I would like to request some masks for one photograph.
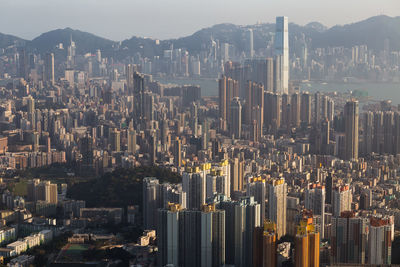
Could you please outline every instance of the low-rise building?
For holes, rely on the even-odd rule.
[[[15,251],[15,255],[18,255],[26,251],[28,247],[27,248],[27,243],[28,242],[19,240],[17,241],[16,241],[7,245],[7,248],[11,249]]]
[[[21,255],[11,260],[7,265],[7,267],[29,267],[33,262],[35,258],[35,256],[29,255]]]

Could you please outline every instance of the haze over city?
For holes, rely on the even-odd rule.
[[[87,267],[273,267],[400,266],[400,21],[398,0],[337,0],[229,1],[157,0],[117,1],[93,0],[1,0],[0,5],[0,267]]]
[[[329,27],[351,23],[373,16],[379,15],[398,16],[400,9],[400,3],[396,0],[350,0],[323,1],[317,0],[286,0],[282,1],[274,0],[253,0],[249,1],[233,0],[133,0],[31,0],[2,0],[0,12],[0,32],[15,35],[27,39],[31,39],[44,32],[60,28],[69,27],[90,32],[117,41],[135,36],[165,39],[181,37],[189,35],[202,28],[222,23],[230,23],[242,25],[250,25],[258,22],[267,23],[273,23],[276,15],[285,15],[291,18],[290,22],[302,25],[315,21],[319,22]]]

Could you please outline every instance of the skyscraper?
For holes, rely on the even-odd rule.
[[[253,254],[253,230],[260,225],[260,205],[254,201],[254,197],[247,197],[245,198],[241,198],[238,202],[227,200],[221,201],[218,205],[219,208],[225,210],[226,214],[226,218],[231,218],[226,220],[226,233],[233,233],[226,235],[226,264],[228,264],[240,267],[248,266],[252,266]]]
[[[344,108],[345,128],[345,136],[346,134],[345,140],[346,144],[345,149],[345,160],[358,160],[358,149],[359,135],[358,131],[359,117],[359,112],[358,101],[352,100],[346,103]]]
[[[367,249],[368,231],[368,219],[355,216],[354,212],[348,211],[342,213],[340,217],[332,217],[331,239],[332,255],[332,259],[333,263],[344,263],[365,264],[365,258]]]
[[[52,53],[46,53],[45,60],[45,65],[44,80],[51,83],[53,85],[55,81],[54,62],[54,54]]]
[[[147,177],[143,179],[143,203],[145,203],[143,206],[143,223],[145,229],[156,229],[157,225],[157,210],[163,207],[163,203],[161,195],[161,186],[157,178],[151,177]]]
[[[297,229],[297,233],[295,237],[295,267],[319,267],[319,258],[320,250],[319,252],[320,244],[320,233],[316,231],[314,226],[312,217],[310,218],[303,218],[300,223]]]
[[[332,215],[335,216],[340,216],[342,212],[347,211],[351,211],[352,195],[349,185],[345,185],[337,188],[333,190],[332,199]]]
[[[253,196],[256,202],[260,204],[260,225],[264,225],[263,224],[265,217],[265,210],[266,204],[265,206],[266,194],[266,185],[265,180],[260,177],[255,177],[251,179],[250,183],[247,184],[247,193],[246,191],[247,196]]]
[[[281,124],[282,128],[289,129],[290,125],[290,95],[286,94],[283,94],[281,97],[282,100],[281,103],[282,112],[281,117]]]
[[[222,131],[225,131],[227,127],[226,126],[228,117],[227,114],[227,97],[228,99],[227,92],[227,85],[226,87],[227,78],[224,76],[219,79],[219,117],[221,121],[220,123],[220,127]]]
[[[391,223],[389,218],[384,218],[372,217],[370,220],[370,228],[368,242],[368,263],[375,265],[390,265],[391,263],[392,245],[392,241],[391,237],[392,233]]]
[[[39,179],[33,179],[28,182],[27,188],[28,194],[27,199],[31,201],[43,201],[47,203],[53,204],[57,204],[58,201],[57,184],[53,184],[49,181],[42,181]]]
[[[224,166],[213,166],[210,173],[206,175],[206,199],[211,198],[216,194],[221,194],[230,197],[230,167],[228,162],[227,160],[220,163],[220,164]]]
[[[93,163],[93,140],[90,136],[86,136],[80,139],[80,151],[82,155],[82,163],[86,166],[91,166]]]
[[[316,125],[320,122],[322,118],[321,113],[321,94],[318,92],[317,91],[314,95],[314,122]]]
[[[215,267],[224,266],[225,262],[225,210],[215,210],[215,204],[210,205],[203,205],[201,213],[201,252],[201,266],[207,267],[210,266]]]
[[[158,249],[158,266],[165,266],[169,264],[176,266],[192,266],[196,267],[205,266],[219,267],[225,265],[225,211],[215,209],[215,204],[204,205],[201,210],[183,210],[180,204],[168,203],[167,209],[158,209],[158,221],[160,222],[157,229]]]
[[[180,227],[179,248],[179,252],[180,264],[177,266],[188,266],[201,267],[201,241],[202,237],[201,226],[201,212],[198,210],[185,210],[180,212],[179,223]]]
[[[255,228],[253,236],[253,267],[273,267],[277,266],[277,243],[276,224],[270,221],[265,220],[261,226]]]
[[[219,81],[219,112],[221,123],[221,130],[226,131],[228,126],[227,124],[231,122],[231,103],[234,97],[238,97],[239,95],[239,87],[238,82],[228,77],[224,76],[222,76]]]
[[[30,94],[27,98],[28,114],[28,120],[30,121],[32,129],[35,129],[36,123],[35,105],[35,100]]]
[[[159,266],[164,266],[168,264],[172,264],[175,266],[179,266],[179,235],[180,231],[179,226],[179,213],[182,209],[179,204],[169,203],[168,208],[164,209],[159,209],[158,214],[157,235],[158,256],[157,259]]]
[[[281,67],[282,55],[275,55],[274,59],[273,60],[273,92],[276,93],[281,94],[284,92],[281,90],[282,86],[282,69]]]
[[[239,98],[237,97],[236,97],[232,99],[231,104],[231,110],[230,115],[231,119],[229,124],[230,136],[234,136],[234,138],[239,139],[241,138],[242,118],[242,106]]]
[[[259,140],[262,134],[263,125],[264,109],[264,86],[260,83],[255,83],[248,80],[246,89],[245,108],[245,113],[244,111],[245,119],[245,123],[251,126],[255,124],[256,128],[254,134],[254,139]]]
[[[231,188],[230,192],[232,193],[237,191],[241,191],[243,188],[243,183],[244,167],[244,163],[240,158],[236,157],[231,160],[231,165],[230,163],[231,169],[231,183],[230,181]]]
[[[393,143],[394,143],[393,127],[394,121],[394,113],[391,111],[386,111],[384,114],[383,128],[384,134],[384,153],[391,154],[393,153],[394,149]]]
[[[363,151],[364,155],[369,155],[372,151],[373,130],[373,113],[369,111],[369,112],[364,113],[363,134]]]
[[[268,102],[267,100],[268,105],[266,104],[264,108],[268,110],[269,126],[270,124],[269,128],[272,133],[274,133],[280,128],[281,122],[281,95],[279,94],[268,94]]]
[[[18,48],[18,76],[21,78],[25,78],[23,79],[28,80],[29,76],[29,72],[28,57],[25,48]]]
[[[210,174],[211,164],[207,163],[200,166],[192,167],[187,167],[187,169],[182,175],[182,186],[183,190],[186,194],[187,201],[186,202],[188,209],[198,210],[205,204],[206,198],[206,178],[207,174]]]
[[[286,232],[286,224],[287,192],[287,185],[284,179],[277,179],[272,181],[268,186],[268,219],[277,224],[277,231],[278,239],[283,236]]]
[[[120,152],[120,131],[115,128],[111,130],[110,131],[110,138],[111,150],[116,152]]]
[[[176,140],[174,142],[174,163],[175,167],[179,168],[181,166],[182,162],[181,144],[181,139],[180,141],[179,137],[176,137]]]
[[[400,113],[396,112],[394,116],[394,131],[393,129],[394,137],[394,154],[396,155],[400,153]]]
[[[252,29],[248,29],[246,32],[247,46],[247,57],[249,58],[253,58],[254,56],[253,38],[253,31]]]
[[[265,79],[263,83],[264,85],[265,91],[272,92],[273,92],[274,84],[274,71],[273,58],[266,58],[265,63],[265,68],[263,68],[263,73],[264,71],[263,77],[264,75]]]
[[[383,112],[379,111],[378,112],[374,112],[373,125],[374,125],[373,130],[373,144],[372,151],[378,153],[383,153],[384,134],[383,123]]]
[[[280,57],[281,80],[281,84],[279,88],[277,88],[277,92],[288,93],[289,85],[289,46],[288,23],[288,17],[277,17],[276,20],[275,44],[275,55]]]
[[[325,205],[325,187],[318,184],[312,184],[306,189],[305,194],[305,208],[312,211],[314,215],[318,215],[321,216],[321,221],[322,219],[320,234],[321,232],[321,237],[324,237],[324,233]]]
[[[135,129],[129,127],[127,136],[128,140],[128,152],[131,153],[135,154],[136,152],[136,133]]]
[[[301,122],[303,125],[310,125],[311,123],[311,96],[308,92],[304,92],[301,96],[301,110],[300,114]]]
[[[291,97],[291,106],[290,115],[291,123],[290,121],[291,126],[296,128],[300,126],[301,107],[301,101],[300,94],[298,93],[294,93]]]

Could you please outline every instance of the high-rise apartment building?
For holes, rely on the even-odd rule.
[[[226,131],[228,128],[228,123],[230,123],[232,118],[231,117],[231,105],[233,98],[238,97],[239,95],[239,85],[237,81],[225,76],[222,76],[219,80],[219,115],[221,122],[221,130]]]
[[[393,131],[394,121],[394,113],[391,111],[385,111],[384,114],[383,123],[384,141],[383,143],[384,153],[391,154],[392,154],[394,150],[394,145],[393,147],[394,141],[394,135]]]
[[[183,190],[186,194],[186,200],[187,208],[192,210],[199,210],[206,202],[206,175],[210,174],[211,166],[210,162],[202,165],[201,166],[187,167],[185,172],[183,172],[182,177],[182,186]]]
[[[279,179],[274,179],[268,186],[268,219],[273,222],[277,224],[277,231],[278,239],[282,237],[282,236],[286,234],[286,219],[287,197],[287,185],[284,179],[283,178]]]
[[[121,138],[120,131],[115,128],[114,129],[110,129],[110,134],[109,132],[110,139],[111,151],[120,152],[120,142]]]
[[[342,212],[347,211],[351,211],[352,195],[352,193],[349,185],[343,185],[345,186],[340,186],[334,189],[332,193],[332,215],[335,216],[340,216]]]
[[[267,131],[271,133],[275,133],[280,127],[281,121],[281,95],[268,92],[265,92],[264,101],[265,101],[264,110],[264,124]]]
[[[321,113],[321,97],[322,97],[320,92],[316,92],[314,95],[314,122],[316,125],[320,122],[322,118]]]
[[[290,95],[286,94],[282,94],[281,99],[281,111],[282,109],[281,116],[281,124],[282,128],[286,129],[287,131],[290,127],[290,114],[291,116],[290,109]]]
[[[30,121],[32,129],[35,129],[36,123],[35,103],[35,99],[30,95],[26,98],[27,100],[27,106],[28,120]]]
[[[341,217],[332,217],[331,235],[332,259],[333,263],[343,263],[364,264],[366,263],[365,258],[366,258],[368,234],[368,219],[355,216],[354,212],[349,211],[347,212],[342,212]]]
[[[244,161],[239,158],[240,157],[236,157],[231,160],[231,165],[230,163],[231,169],[231,180],[230,185],[231,183],[231,193],[238,191],[242,191],[243,187],[244,166]]]
[[[392,249],[392,229],[390,219],[388,218],[371,217],[370,221],[370,225],[368,243],[368,263],[372,265],[391,265]]]
[[[277,266],[277,241],[276,224],[268,220],[264,220],[262,226],[255,228],[253,234],[253,267],[273,267]]]
[[[290,122],[291,126],[296,128],[300,126],[301,119],[300,121],[301,115],[301,97],[299,93],[295,93],[291,95],[290,116],[291,121]]]
[[[230,107],[230,119],[229,128],[230,136],[234,136],[234,138],[239,139],[241,138],[242,126],[242,105],[239,98],[237,97],[236,97],[232,99]]]
[[[247,197],[245,198],[241,198],[238,202],[227,200],[222,201],[217,204],[218,208],[225,210],[226,218],[231,218],[226,220],[225,229],[226,227],[226,264],[238,266],[252,266],[253,256],[253,230],[260,225],[260,205],[255,201],[253,197]]]
[[[57,184],[53,184],[49,181],[42,181],[39,179],[34,179],[30,181],[29,180],[27,187],[27,199],[34,202],[39,201],[43,201],[50,204],[57,204],[58,202],[58,195]]]
[[[359,126],[359,112],[358,101],[352,100],[346,103],[344,108],[345,128],[345,136],[346,134],[345,140],[346,144],[345,149],[345,160],[358,160],[358,150],[359,134],[358,130]]]
[[[394,143],[393,145],[394,149],[394,153],[395,155],[400,154],[400,113],[398,112],[396,112],[394,116],[394,127],[393,131],[394,135]]]
[[[310,218],[305,218],[301,220],[299,225],[297,229],[297,233],[295,237],[295,258],[294,262],[296,267],[319,267],[320,241],[320,233],[316,231],[314,226],[312,217]]]
[[[365,113],[364,112],[363,129],[363,151],[364,155],[368,155],[372,152],[373,136],[373,113],[369,111]]]
[[[225,160],[221,162],[220,161],[219,166],[213,166],[209,174],[206,174],[206,199],[211,198],[216,194],[221,194],[230,197],[230,191],[231,187],[230,185],[231,179],[230,175],[231,169],[228,160]]]
[[[201,255],[201,266],[206,267],[210,266],[215,267],[224,266],[225,262],[225,219],[225,211],[215,209],[215,204],[209,205],[203,205],[201,212]]]
[[[383,153],[384,134],[383,123],[383,112],[379,111],[378,112],[374,112],[373,123],[373,129],[374,133],[373,134],[373,138],[372,151],[378,153]]]
[[[174,163],[175,167],[179,168],[181,166],[182,162],[182,154],[181,147],[182,147],[181,140],[177,136],[175,140],[174,143]]]
[[[157,234],[157,241],[158,251],[157,258],[158,266],[165,266],[171,264],[175,266],[179,266],[179,238],[180,230],[179,217],[179,213],[183,208],[178,204],[170,203],[166,209],[160,209],[157,211],[158,215]]]
[[[163,207],[163,204],[161,192],[161,186],[157,178],[151,177],[147,177],[143,179],[143,203],[145,203],[143,206],[143,221],[144,229],[156,229],[157,223],[157,213],[158,209]]]
[[[134,154],[136,153],[136,133],[135,129],[131,128],[129,128],[127,133],[128,145],[127,143],[128,152]]]
[[[258,122],[257,123],[258,131],[262,131],[264,112],[264,87],[262,84],[249,81],[248,80],[246,89],[245,106],[245,123],[249,125],[254,121]]]
[[[184,210],[180,212],[179,219],[179,265],[176,266],[211,266],[215,267],[222,266],[225,264],[225,211],[216,209],[214,204],[205,205],[199,210]]]
[[[322,239],[324,236],[324,232],[325,206],[325,202],[326,196],[325,187],[318,184],[312,184],[306,189],[305,194],[305,208],[312,211],[313,214],[321,216],[322,223],[320,232]]]
[[[301,96],[301,106],[300,115],[301,123],[304,125],[310,125],[311,123],[311,105],[312,103],[311,96],[308,92],[304,92]]]
[[[251,178],[250,182],[247,185],[246,192],[247,196],[252,196],[257,203],[260,204],[260,225],[263,225],[265,217],[266,203],[265,205],[266,195],[266,184],[265,180],[260,177],[253,177],[255,178]]]

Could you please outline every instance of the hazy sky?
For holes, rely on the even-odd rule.
[[[16,35],[23,38],[31,39],[44,32],[55,29],[69,27],[92,33],[115,40],[123,40],[134,35],[164,39],[173,38],[189,35],[202,28],[211,26],[218,23],[253,24],[257,22],[274,22],[276,16],[285,15],[289,17],[289,21],[302,25],[312,21],[318,21],[328,26],[351,23],[373,16],[383,14],[391,16],[400,16],[400,0],[0,0],[0,32]]]

